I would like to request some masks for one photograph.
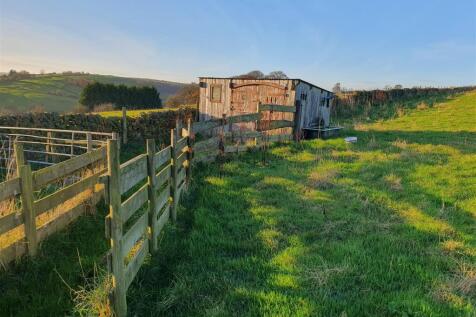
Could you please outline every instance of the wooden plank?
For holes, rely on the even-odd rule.
[[[158,194],[157,201],[157,206],[156,213],[163,209],[164,206],[170,202],[170,185],[168,185]]]
[[[178,169],[177,162],[177,155],[176,146],[179,135],[178,136],[179,131],[176,127],[175,129],[171,130],[171,138],[172,156],[172,160],[173,164],[171,167],[171,176],[170,183],[171,187],[172,207],[172,219],[175,224],[177,217],[177,212],[176,212],[178,204],[176,199],[177,195],[177,185],[178,187],[177,176]]]
[[[171,206],[169,205],[167,205],[162,214],[158,215],[158,218],[156,230],[156,236],[158,236],[168,221],[170,217],[170,210]]]
[[[251,122],[256,121],[261,119],[261,113],[248,113],[250,114],[239,115],[227,117],[227,119],[226,119],[228,123],[234,123],[247,122]]]
[[[0,183],[0,201],[4,200],[10,197],[17,195],[21,193],[20,179],[19,177],[15,177],[15,178],[8,180],[4,182]]]
[[[155,162],[155,141],[152,139],[147,139],[146,142],[147,156],[148,162],[147,166],[148,176],[147,184],[148,184],[149,207],[147,211],[148,213],[148,225],[151,230],[149,236],[149,245],[151,252],[155,252],[157,250],[158,246],[157,240],[153,239],[154,235],[153,231],[155,227],[156,219],[154,216],[154,212],[157,207],[157,199],[156,195],[157,181]]]
[[[149,198],[148,189],[148,184],[146,184],[143,186],[126,200],[122,204],[120,208],[120,212],[123,218],[124,223],[142,206],[147,202]]]
[[[266,140],[269,142],[287,141],[291,141],[293,139],[293,135],[291,134],[275,134],[277,135],[272,135],[266,136]]]
[[[177,175],[177,180],[178,184],[181,184],[183,180],[184,181],[186,176],[186,172],[185,168],[182,167],[179,171]]]
[[[120,163],[119,143],[115,134],[113,140],[108,140],[107,148],[109,179],[109,212],[108,217],[110,220],[110,232],[111,234],[110,241],[112,262],[111,260],[111,273],[113,277],[113,310],[115,315],[119,317],[125,317],[127,314],[127,308],[125,280],[124,259],[122,249],[123,223],[120,211],[121,204],[120,183]]]
[[[274,120],[272,121],[261,121],[259,125],[259,130],[263,131],[264,130],[269,130],[283,128],[289,127],[293,127],[294,126],[294,122],[286,120]]]
[[[104,194],[100,191],[93,194],[90,199],[86,199],[85,201],[65,212],[60,215],[42,226],[38,228],[38,242],[42,241],[51,235],[65,228],[70,224],[74,222],[77,218],[87,212],[89,207],[96,205]]]
[[[177,141],[176,150],[175,148],[176,152],[176,153],[180,153],[187,144],[187,138],[181,138],[181,139]]]
[[[25,230],[25,234],[26,240],[28,244],[28,254],[32,256],[36,255],[38,243],[37,237],[36,218],[36,214],[37,214],[34,202],[32,178],[31,165],[22,165],[20,167],[21,189],[21,193],[22,211],[24,218]]]
[[[184,162],[187,160],[187,153],[184,153],[180,154],[177,158],[177,167],[179,168],[183,167]]]
[[[262,133],[258,131],[235,131],[233,132],[227,132],[223,135],[226,137],[232,137],[236,139],[243,138],[251,138],[262,137]]]
[[[57,206],[67,200],[72,198],[76,195],[95,185],[99,181],[99,177],[106,171],[102,170],[94,174],[62,189],[51,194],[39,200],[34,203],[34,207],[38,216],[44,212]]]
[[[5,248],[1,249],[0,250],[0,262],[1,266],[5,267],[8,263],[16,259],[18,259],[27,252],[27,244],[25,239],[20,239],[22,240],[17,241],[14,243]]]
[[[170,163],[171,159],[171,148],[172,147],[168,146],[167,147],[160,151],[155,154],[155,159],[154,157],[155,163],[155,169],[159,168],[160,167],[167,162],[168,162]]]
[[[146,257],[149,252],[149,242],[148,240],[144,240],[141,245],[139,249],[135,254],[134,256],[127,265],[126,269],[125,270],[125,284],[126,290],[130,285],[134,279],[143,263]]]
[[[122,194],[126,192],[133,187],[142,181],[147,177],[147,154],[142,154],[132,159],[127,162],[122,164],[120,168],[120,193]]]
[[[23,222],[23,216],[21,213],[13,212],[0,218],[0,235],[22,224]]]
[[[193,150],[193,151],[198,152],[202,151],[206,151],[214,149],[218,149],[219,141],[220,143],[220,138],[217,136],[216,136],[203,141],[197,142],[192,146]]]
[[[157,180],[156,187],[159,188],[160,187],[170,179],[171,175],[171,164],[169,164],[159,172],[156,174],[157,178]]]
[[[144,213],[132,226],[124,235],[122,239],[123,248],[122,252],[124,258],[127,256],[132,248],[137,242],[140,239],[147,233],[148,223],[148,213]]]
[[[210,120],[206,121],[198,122],[193,123],[192,128],[192,132],[194,133],[198,133],[213,129],[214,128],[216,128],[222,125],[223,124],[223,120],[221,119],[213,119],[215,120]]]
[[[89,165],[102,159],[106,159],[106,151],[105,147],[100,147],[102,148],[81,155],[48,167],[39,170],[34,172],[33,175],[34,190],[39,190],[45,185],[74,172]]]
[[[284,112],[295,113],[296,111],[296,107],[292,106],[283,105],[271,104],[261,104],[259,107],[259,111],[265,111]]]

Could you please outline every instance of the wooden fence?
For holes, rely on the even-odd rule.
[[[244,151],[253,146],[265,147],[269,142],[291,140],[293,136],[291,129],[294,125],[294,121],[280,120],[271,120],[273,112],[295,112],[295,107],[275,105],[260,105],[257,113],[247,114],[191,124],[190,120],[184,129],[178,121],[171,133],[170,145],[157,152],[155,148],[155,140],[147,139],[146,152],[120,165],[120,141],[116,138],[107,140],[107,145],[51,166],[32,172],[30,165],[26,164],[21,143],[14,144],[18,169],[16,177],[0,184],[0,203],[10,202],[21,196],[19,204],[14,204],[9,213],[0,216],[0,261],[6,263],[26,253],[34,256],[38,247],[38,243],[52,233],[64,227],[104,197],[109,205],[109,213],[106,219],[106,236],[110,243],[110,249],[107,255],[109,270],[113,278],[111,301],[114,312],[118,317],[127,316],[126,293],[147,255],[156,251],[158,246],[158,238],[168,220],[176,221],[179,200],[191,180],[191,163],[211,161],[218,155]],[[249,123],[255,123],[256,130],[248,130]],[[279,134],[269,134],[273,130],[286,132]]]
[[[111,300],[115,314],[120,317],[127,315],[127,307],[126,294],[128,289],[148,254],[154,253],[157,249],[159,235],[170,218],[176,222],[178,204],[181,196],[191,178],[191,162],[209,161],[221,154],[244,151],[250,146],[264,144],[270,140],[292,140],[292,134],[276,135],[267,135],[270,130],[294,127],[292,121],[281,122],[262,120],[266,111],[280,111],[273,105],[264,105],[258,113],[250,114],[191,124],[183,129],[178,121],[176,127],[171,132],[171,144],[156,153],[154,140],[147,140],[147,151],[123,164],[119,164],[119,140],[108,140],[108,187],[110,211],[106,221],[106,236],[110,241],[111,248],[108,257],[108,268],[113,278],[113,285]],[[232,125],[255,121],[260,131],[250,131],[236,130]],[[208,139],[193,144],[195,134],[209,135]],[[254,138],[252,145],[243,144],[242,139]],[[282,111],[293,112],[292,107],[287,107]]]
[[[106,147],[99,148],[57,164],[33,172],[31,166],[26,163],[23,148],[23,143],[16,143],[14,148],[16,159],[16,175],[7,181],[0,183],[0,263],[3,265],[25,254],[35,255],[40,242],[53,233],[65,227],[88,209],[94,207],[104,192],[103,187],[99,183],[99,177],[106,172]]]

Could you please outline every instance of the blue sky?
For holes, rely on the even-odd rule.
[[[88,1],[44,1],[0,0],[0,71],[7,71],[12,68],[38,72],[42,69],[48,72],[70,70],[187,82],[195,81],[198,76],[230,76],[257,69],[267,72],[281,69],[291,77],[299,77],[329,89],[337,81],[349,88],[374,88],[397,84],[408,86],[443,86],[476,84],[476,0],[466,1],[405,1],[278,1],[224,1]]]

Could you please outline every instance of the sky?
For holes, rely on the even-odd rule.
[[[442,86],[476,85],[476,0],[388,1],[371,0],[349,1],[293,1],[267,0],[215,1],[211,0],[189,1],[117,1],[106,0],[48,1],[0,0],[0,73],[13,69],[34,72],[75,71],[186,82],[196,81],[199,76],[227,77],[258,69],[265,73],[282,69],[289,77],[300,78],[329,89],[338,81],[346,88],[360,89],[380,88],[389,85],[444,87]]]

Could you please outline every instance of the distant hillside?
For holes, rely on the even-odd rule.
[[[159,80],[121,77],[105,75],[89,74],[47,74],[43,75],[35,75],[33,78],[16,80],[0,81],[0,112],[6,111],[25,112],[39,106],[43,108],[47,111],[64,112],[70,112],[77,103],[81,92],[84,86],[89,82],[96,81],[104,83],[121,84],[132,86],[154,86],[159,91],[162,101],[165,102],[169,96],[174,94],[185,84]]]

